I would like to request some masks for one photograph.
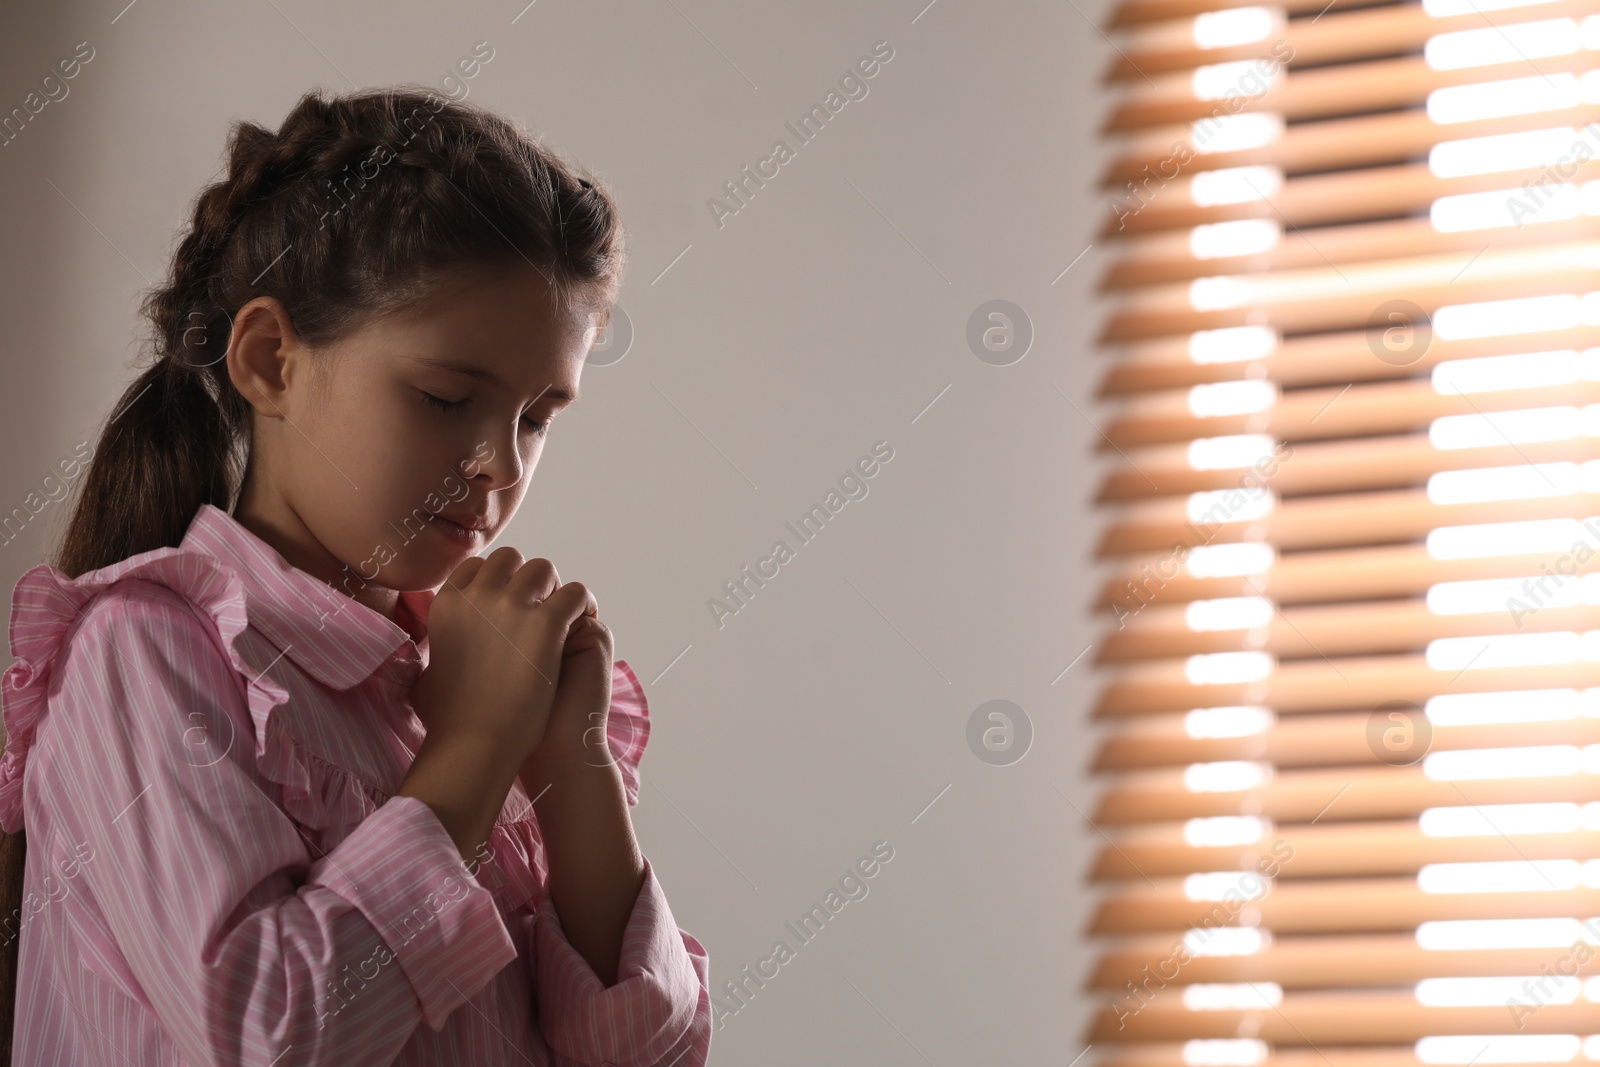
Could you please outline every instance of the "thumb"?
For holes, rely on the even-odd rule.
[[[594,647],[604,638],[607,627],[594,615],[581,615],[572,623],[567,633],[564,651],[570,653]]]

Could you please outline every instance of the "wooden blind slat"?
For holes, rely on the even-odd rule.
[[[1529,216],[1521,227],[1511,225],[1508,212],[1506,225],[1487,230],[1437,231],[1428,219],[1409,218],[1316,227],[1314,236],[1278,221],[1279,241],[1270,249],[1226,257],[1200,258],[1194,253],[1192,228],[1178,228],[1123,238],[1124,254],[1105,272],[1100,291],[1121,295],[1154,286],[1212,276],[1325,267],[1330,264],[1356,263],[1422,255],[1463,255],[1463,261],[1491,243],[1498,248],[1600,237],[1600,217],[1563,218],[1555,214]],[[1353,365],[1359,378],[1372,374],[1369,357]],[[1193,365],[1184,351],[1182,362]],[[1371,355],[1363,342],[1362,352]]]
[[[1600,661],[1521,667],[1433,670],[1424,656],[1397,655],[1279,662],[1270,675],[1259,681],[1205,685],[1188,682],[1182,661],[1125,668],[1102,689],[1095,715],[1108,718],[1209,707],[1266,705],[1285,713],[1377,708],[1390,701],[1405,701],[1419,705],[1435,694],[1513,691],[1548,688],[1587,688],[1600,686]]]
[[[1584,462],[1595,458],[1600,439],[1585,437],[1516,443],[1493,437],[1492,422],[1490,435],[1497,443],[1480,447],[1445,449],[1436,448],[1425,433],[1294,443],[1293,463],[1282,464],[1272,478],[1272,491],[1284,496],[1352,491],[1416,485],[1438,472],[1550,462]],[[1249,465],[1210,470],[1192,468],[1187,444],[1125,450],[1127,463],[1109,472],[1101,484],[1096,503],[1122,503],[1180,493],[1230,489],[1238,486]],[[1563,401],[1552,405],[1528,403],[1526,408],[1570,406]],[[1468,418],[1488,417],[1487,411],[1472,411]]]
[[[1428,837],[1409,821],[1277,826],[1273,834],[1293,846],[1293,861],[1282,866],[1281,878],[1396,874],[1414,872],[1429,863],[1510,863],[1600,856],[1600,831],[1576,830],[1564,833],[1503,835],[1492,832],[1493,819],[1484,824],[1492,829],[1478,836]],[[1187,846],[1180,829],[1159,826],[1120,832],[1099,852],[1092,872],[1096,881],[1247,868],[1272,858],[1270,841],[1244,846]],[[1460,794],[1461,806],[1469,806],[1470,787]],[[1326,803],[1338,803],[1331,794]]]
[[[1193,737],[1188,731],[1184,715],[1152,715],[1123,722],[1105,732],[1092,765],[1094,772],[1135,771],[1212,761],[1268,761],[1279,769],[1345,767],[1347,781],[1382,763],[1368,733],[1375,708],[1351,713],[1280,715],[1261,733],[1232,737]],[[1488,748],[1600,743],[1600,717],[1572,719],[1431,726],[1427,752],[1446,752]]]
[[[1138,1011],[1123,1015],[1109,1009],[1097,1015],[1088,1040],[1112,1043],[1205,1038],[1237,1038],[1242,1028],[1273,1044],[1315,1046],[1320,1042],[1350,1041],[1353,1037],[1376,1044],[1416,1039],[1432,1034],[1484,1034],[1486,1010],[1498,1013],[1502,1030],[1532,1034],[1583,1034],[1593,1027],[1595,1010],[1593,1003],[1547,1003],[1515,1020],[1525,1024],[1519,1032],[1503,1004],[1486,1007],[1429,1007],[1418,1004],[1409,991],[1389,993],[1285,993],[1281,1005],[1252,1010],[1196,1011],[1185,1009],[1179,996],[1154,997]]]
[[[1428,778],[1419,767],[1378,767],[1284,773],[1260,786],[1223,792],[1195,792],[1187,787],[1183,772],[1141,776],[1140,780],[1107,789],[1091,817],[1108,830],[1162,819],[1254,815],[1282,823],[1415,818],[1429,808],[1463,805],[1463,788],[1476,804],[1547,803],[1584,803],[1600,800],[1600,775],[1586,774],[1476,780],[1462,783]],[[1590,728],[1590,743],[1600,743],[1600,729]]]
[[[1502,606],[1490,611],[1443,615],[1433,613],[1422,600],[1302,608],[1278,608],[1266,624],[1232,630],[1192,631],[1182,607],[1150,607],[1124,621],[1122,628],[1107,635],[1096,651],[1096,663],[1114,664],[1169,660],[1174,656],[1260,650],[1284,660],[1413,652],[1440,638],[1502,635],[1508,633],[1544,633],[1600,629],[1600,619],[1593,605],[1550,606],[1515,614]]]
[[[1410,1044],[1403,1046],[1339,1046],[1325,1042],[1313,1047],[1283,1047],[1270,1050],[1254,1067],[1424,1067],[1424,1063]],[[1184,1045],[1179,1042],[1153,1042],[1134,1045],[1112,1046],[1100,1051],[1100,1062],[1110,1067],[1194,1067],[1193,1063],[1185,1063]],[[1549,1067],[1525,1060],[1507,1059],[1495,1067]]]
[[[1102,450],[1126,450],[1155,444],[1242,433],[1268,433],[1292,442],[1426,429],[1436,418],[1451,415],[1472,416],[1550,406],[1580,406],[1600,402],[1600,381],[1586,381],[1556,386],[1508,389],[1468,394],[1438,390],[1427,379],[1281,392],[1266,410],[1236,415],[1192,415],[1188,392],[1146,394],[1125,404],[1121,413],[1103,425]]]
[[[1527,76],[1528,67],[1522,59],[1476,67],[1440,70],[1429,67],[1421,57],[1407,56],[1297,70],[1292,63],[1269,90],[1259,91],[1255,78],[1242,84],[1238,102],[1196,97],[1191,70],[1132,81],[1108,118],[1105,129],[1137,135],[1148,127],[1192,122],[1210,116],[1268,110],[1296,122],[1353,112],[1411,108],[1423,104],[1431,91],[1443,87]],[[1565,55],[1540,57],[1539,68],[1548,74],[1587,71],[1593,60],[1580,51]],[[1588,15],[1583,3],[1519,9],[1521,22]],[[1269,73],[1277,67],[1262,66]]]
[[[1461,559],[1435,559],[1422,544],[1360,546],[1337,550],[1282,553],[1267,572],[1239,577],[1194,577],[1185,572],[1183,563],[1170,552],[1128,559],[1100,590],[1094,609],[1103,613],[1138,611],[1140,602],[1156,598],[1169,605],[1210,598],[1270,595],[1278,605],[1403,597],[1424,595],[1434,583],[1543,575],[1545,566],[1557,561],[1577,574],[1592,573],[1598,564],[1593,557],[1581,562],[1578,554],[1554,561],[1548,552]],[[1600,545],[1600,529],[1590,524],[1580,536]]]
[[[1374,358],[1372,339],[1366,328],[1282,338],[1275,352],[1267,357],[1231,363],[1197,363],[1190,355],[1190,337],[1154,339],[1117,346],[1118,359],[1105,370],[1099,395],[1112,398],[1256,376],[1268,379],[1285,389],[1319,385],[1340,388],[1347,384],[1405,378],[1430,372],[1440,362],[1530,351],[1584,350],[1600,345],[1600,325],[1582,325],[1508,340],[1502,337],[1449,339],[1433,336],[1427,348],[1415,354],[1414,362],[1399,364]]]
[[[1191,519],[1185,503],[1150,503],[1127,509],[1131,515],[1109,526],[1099,548],[1102,555],[1169,550],[1178,545],[1223,544],[1248,540],[1267,540],[1283,550],[1325,548],[1340,545],[1422,540],[1436,527],[1600,514],[1600,493],[1577,492],[1555,497],[1439,504],[1431,502],[1425,489],[1292,498],[1281,501],[1263,518],[1226,519],[1231,514],[1244,514],[1244,504],[1214,503]]]
[[[1521,22],[1527,15],[1518,9],[1477,11],[1441,18],[1429,17],[1419,3],[1387,5],[1366,10],[1341,12],[1337,9],[1307,17],[1285,19],[1281,31],[1269,35],[1267,41],[1213,48],[1198,48],[1194,43],[1192,19],[1181,18],[1139,27],[1126,35],[1105,76],[1112,81],[1135,81],[1154,74],[1220,62],[1253,59],[1271,54],[1269,40],[1282,39],[1292,48],[1296,63],[1308,67],[1339,62],[1359,61],[1376,55],[1419,51],[1434,34]],[[1279,14],[1285,11],[1281,5],[1272,6]]]
[[[1326,120],[1294,126],[1267,145],[1223,152],[1204,150],[1222,127],[1220,118],[1153,128],[1130,140],[1129,149],[1111,160],[1102,178],[1102,186],[1111,191],[1130,181],[1139,185],[1152,174],[1169,180],[1174,157],[1183,157],[1183,170],[1190,173],[1249,165],[1272,165],[1291,178],[1284,191],[1293,192],[1293,176],[1335,169],[1404,164],[1416,158],[1416,145],[1434,140],[1473,138],[1565,126],[1582,127],[1600,117],[1600,106],[1582,105],[1574,107],[1440,125],[1423,109]],[[1482,182],[1490,188],[1519,188],[1517,179],[1505,184],[1506,171],[1494,176],[1435,179],[1440,193],[1467,191]],[[1593,168],[1578,164],[1568,177],[1579,182],[1593,176]],[[1174,145],[1182,140],[1190,151],[1176,154]]]
[[[1594,910],[1595,890],[1587,887],[1530,892],[1430,893],[1419,888],[1415,877],[1393,877],[1286,880],[1275,883],[1263,897],[1239,909],[1230,902],[1191,900],[1185,894],[1182,880],[1154,877],[1126,882],[1097,906],[1088,928],[1092,934],[1102,936],[1236,926],[1244,919],[1276,933],[1364,933],[1384,931],[1412,931],[1423,922],[1497,919],[1586,917]]]
[[[1275,982],[1285,988],[1318,988],[1336,985],[1353,987],[1390,986],[1431,977],[1445,977],[1465,972],[1493,976],[1537,975],[1553,961],[1549,947],[1458,950],[1432,950],[1419,946],[1414,935],[1389,934],[1364,936],[1276,937],[1257,953],[1237,956],[1194,955],[1182,966],[1185,981],[1202,983]],[[1142,982],[1147,966],[1157,974],[1182,940],[1169,935],[1163,938],[1143,938],[1106,952],[1089,981],[1090,987],[1097,990],[1123,990],[1126,982]],[[1599,950],[1585,959],[1573,958],[1570,969],[1576,977],[1600,973]],[[1197,939],[1195,947],[1203,947],[1209,939]]]
[[[1108,239],[1242,219],[1277,219],[1286,229],[1355,223],[1430,211],[1433,200],[1442,196],[1522,188],[1524,182],[1552,181],[1542,168],[1437,178],[1425,162],[1377,166],[1335,174],[1313,174],[1287,177],[1275,192],[1255,184],[1258,198],[1236,203],[1197,204],[1193,178],[1181,176],[1186,172],[1274,163],[1270,156],[1214,155],[1192,157],[1201,164],[1180,163],[1186,153],[1169,143],[1167,153],[1152,161],[1158,170],[1146,173],[1141,169],[1137,188],[1128,188],[1120,178],[1107,185],[1107,195],[1119,194],[1109,205],[1099,237]],[[1596,119],[1594,107],[1547,115],[1550,125],[1581,125]],[[1546,125],[1529,122],[1519,125],[1508,123],[1477,125],[1478,134],[1500,133]],[[1593,181],[1595,168],[1591,160],[1578,165],[1574,174]],[[1192,328],[1182,326],[1143,335],[1148,336]]]
[[[1600,262],[1600,243],[1581,241],[1493,250],[1493,235],[1487,232],[1478,256],[1436,256],[1383,264],[1356,264],[1303,271],[1288,271],[1256,278],[1229,279],[1230,285],[1247,285],[1254,294],[1246,305],[1199,309],[1192,305],[1189,286],[1165,286],[1145,301],[1130,301],[1128,308],[1110,316],[1101,336],[1105,343],[1183,332],[1261,324],[1285,331],[1337,330],[1363,326],[1373,309],[1398,292],[1429,316],[1445,305],[1591,292]]]
[[[1223,0],[1216,2],[1209,0],[1134,0],[1116,6],[1109,17],[1106,28],[1129,28],[1144,24],[1184,18],[1190,19],[1201,13],[1240,7],[1254,6],[1257,0]],[[1278,5],[1288,15],[1302,14],[1314,15],[1326,6],[1326,0],[1286,0]],[[1367,6],[1372,0],[1348,3],[1347,9]]]

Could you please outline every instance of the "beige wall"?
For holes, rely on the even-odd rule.
[[[0,111],[9,111],[84,40],[95,56],[0,156],[5,339],[0,512],[17,505],[104,420],[137,355],[139,296],[162,275],[191,197],[218,172],[230,118],[276,124],[303,89],[438,80],[481,39],[495,56],[470,83],[471,97],[523,119],[613,185],[631,233],[633,260],[621,302],[636,331],[625,359],[584,373],[582,402],[562,418],[513,530],[502,539],[588,583],[652,698],[654,726],[635,823],[681,924],[709,948],[715,986],[758,961],[875,841],[891,845],[894,859],[714,1037],[712,1064],[1067,1064],[1082,1048],[1086,863],[1101,839],[1073,810],[1091,811],[1090,656],[1053,682],[1089,642],[1095,432],[1073,406],[1093,415],[1096,246],[1063,276],[1104,216],[1090,137],[1104,109],[1094,84],[1110,50],[1090,24],[1106,4],[924,2],[760,5],[692,0],[585,5],[552,0],[471,5],[151,0],[7,6],[0,18]],[[968,316],[989,299],[1014,301],[1033,322],[1032,350],[1010,367],[982,362],[967,345]],[[1036,731],[1025,759],[993,767],[968,748],[968,719],[993,698],[1020,704]],[[812,543],[801,546],[785,530],[881,440],[894,454]],[[894,55],[809,145],[786,130],[881,40]],[[706,603],[784,537],[796,556],[719,630]],[[721,228],[706,203],[782,138],[795,156]],[[54,504],[0,554],[6,588],[42,557],[65,509]]]

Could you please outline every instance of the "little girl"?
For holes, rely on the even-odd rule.
[[[3,694],[0,825],[7,832],[0,933],[8,959],[0,1005],[18,1064],[703,1066],[711,1039],[707,953],[679,927],[629,824],[649,725],[647,699],[584,586],[507,546],[479,556],[516,514],[554,414],[576,398],[582,364],[617,295],[624,251],[614,200],[502,116],[405,86],[332,98],[308,92],[277,131],[236,123],[225,177],[200,194],[167,284],[146,300],[160,358],[128,389],[101,435],[55,565],[36,565],[15,586]]]

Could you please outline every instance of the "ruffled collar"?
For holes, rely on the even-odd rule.
[[[246,609],[250,625],[311,676],[336,690],[347,690],[365,680],[402,650],[388,672],[398,684],[411,685],[427,661],[427,615],[436,592],[430,589],[401,592],[398,623],[289,563],[278,551],[222,509],[206,503],[198,508],[179,549],[203,552],[220,560],[238,575],[246,595]]]

